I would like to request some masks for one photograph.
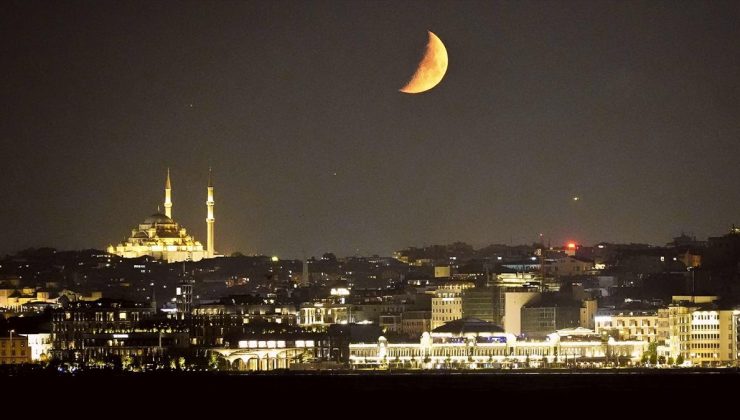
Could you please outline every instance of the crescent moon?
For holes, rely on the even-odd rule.
[[[398,91],[405,93],[412,94],[420,93],[431,89],[440,83],[446,72],[448,65],[448,57],[446,49],[441,40],[432,32],[428,30],[428,42],[426,48],[425,53],[416,70],[407,84]]]

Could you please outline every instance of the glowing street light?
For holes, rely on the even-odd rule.
[[[13,335],[15,332],[15,330],[11,329],[10,331],[9,329],[10,342],[9,340],[10,351],[13,356],[14,354],[13,345],[12,341]]]

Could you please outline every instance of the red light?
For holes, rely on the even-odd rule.
[[[576,248],[576,244],[573,242],[571,242],[567,244],[567,247],[570,249],[574,249]]]

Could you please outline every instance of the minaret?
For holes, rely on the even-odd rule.
[[[165,188],[165,203],[164,201],[165,214],[167,217],[172,218],[172,208],[171,193],[171,189],[170,172],[168,167]]]
[[[207,226],[207,243],[206,258],[213,258],[215,254],[214,247],[214,225],[215,221],[214,214],[214,189],[212,179],[211,170],[209,167],[209,174],[207,192],[207,216],[206,220]]]

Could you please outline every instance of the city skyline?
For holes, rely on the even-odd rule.
[[[739,221],[738,170],[733,158],[740,150],[740,82],[739,7],[738,3],[564,2],[391,2],[253,3],[183,2],[176,5],[133,2],[110,4],[25,2],[11,4],[1,23],[7,60],[2,99],[2,165],[6,180],[0,187],[1,255],[27,247],[50,246],[62,249],[103,248],[122,239],[133,225],[161,206],[164,170],[171,168],[176,219],[201,241],[206,241],[204,195],[209,167],[213,167],[218,197],[217,251],[301,258],[329,251],[341,255],[387,255],[404,247],[463,241],[479,247],[491,243],[530,244],[542,236],[553,243],[642,242],[661,245],[685,231],[701,239],[722,234]],[[428,92],[412,96],[397,92],[414,72],[429,30],[437,34],[447,47],[450,64],[442,82]]]

